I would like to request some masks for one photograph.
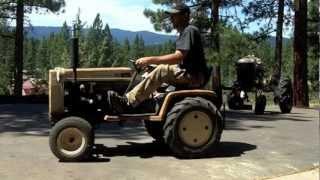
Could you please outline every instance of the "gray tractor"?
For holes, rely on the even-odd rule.
[[[225,89],[230,90],[227,100],[228,106],[231,109],[239,110],[242,109],[252,109],[252,105],[245,103],[249,101],[250,103],[248,93],[252,91],[255,95],[255,102],[253,110],[255,114],[263,114],[265,110],[267,100],[265,92],[273,92],[274,96],[274,102],[279,105],[280,109],[282,113],[290,113],[292,108],[293,101],[292,88],[292,84],[289,78],[282,77],[274,82],[270,83],[266,83],[264,76],[265,71],[261,59],[254,56],[247,56],[238,60],[235,65],[236,69],[236,80],[231,87],[225,87]]]

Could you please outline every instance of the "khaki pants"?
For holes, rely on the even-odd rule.
[[[166,83],[172,85],[179,85],[183,86],[187,88],[199,88],[203,82],[203,77],[199,71],[199,75],[192,75],[190,74],[184,69],[179,68],[178,65],[158,65],[148,76],[129,92],[126,95],[130,104],[135,107],[136,106],[140,103],[149,98],[151,94],[157,90],[163,83]]]

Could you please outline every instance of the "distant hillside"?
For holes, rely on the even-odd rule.
[[[276,45],[276,37],[272,36],[273,37],[269,37],[268,41],[271,45],[273,47],[277,46]],[[290,38],[287,38],[283,37],[283,44],[285,45],[289,43],[290,43]]]
[[[111,29],[112,36],[120,42],[123,42],[127,37],[131,43],[137,35],[142,36],[144,40],[146,45],[150,45],[159,44],[166,42],[169,40],[175,41],[176,37],[171,35],[167,35],[159,34],[147,31],[137,31],[137,32],[125,30],[117,29]],[[31,28],[26,28],[27,33],[28,32],[27,36],[29,37],[38,38],[47,37],[52,33],[57,33],[59,32],[61,27],[50,27],[40,26],[36,26]],[[268,40],[272,47],[275,47],[275,37],[270,37]],[[290,39],[286,38],[283,38],[284,44],[288,43]]]
[[[118,29],[111,29],[112,36],[120,42],[122,42],[127,38],[132,42],[136,36],[137,35],[141,36],[144,40],[146,45],[160,44],[171,40],[175,41],[176,37],[171,35],[164,35],[150,32],[146,31],[140,31],[136,32]],[[60,31],[60,27],[52,27],[37,26],[30,28],[26,28],[28,38],[29,37],[36,38],[40,38],[47,37],[52,33],[57,33]]]

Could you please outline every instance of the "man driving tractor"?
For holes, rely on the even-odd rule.
[[[200,33],[197,27],[189,24],[190,18],[190,8],[184,4],[180,3],[173,6],[173,7],[165,12],[169,16],[174,28],[180,33],[176,41],[176,49],[174,53],[158,56],[142,57],[135,62],[138,67],[144,67],[151,64],[155,64],[158,65],[149,75],[129,92],[123,96],[121,96],[114,91],[108,91],[108,101],[116,114],[120,114],[124,113],[128,110],[138,106],[142,102],[150,97],[150,95],[160,87],[164,83],[183,87],[187,89],[192,89],[199,88],[205,84],[205,77],[208,72]]]

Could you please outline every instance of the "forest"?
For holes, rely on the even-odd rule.
[[[19,16],[19,3],[22,4],[24,17],[33,11],[43,8],[53,12],[62,11],[65,2],[61,0],[57,1],[15,1],[1,0],[0,5],[0,95],[18,95],[14,89],[18,89],[19,78],[23,81],[23,76],[27,74],[45,83],[48,79],[48,71],[57,67],[70,68],[70,43],[72,27],[76,27],[80,41],[80,67],[106,67],[129,66],[128,59],[134,59],[145,56],[172,53],[175,49],[175,42],[171,41],[162,44],[146,45],[142,37],[137,35],[132,43],[128,40],[120,42],[112,36],[108,22],[104,22],[98,12],[93,22],[84,24],[81,19],[81,13],[76,14],[74,24],[62,23],[60,31],[45,38],[29,38],[26,31],[22,31],[22,44],[17,40],[20,32],[18,24]],[[296,30],[287,37],[283,37],[283,27],[294,29],[294,24],[298,24],[296,5],[292,1],[284,0],[275,1],[269,0],[265,1],[217,0],[208,1],[196,0],[185,1],[192,7],[192,23],[199,27],[203,34],[203,40],[205,44],[206,57],[209,64],[220,64],[224,85],[231,85],[235,78],[235,62],[244,56],[251,55],[261,58],[266,69],[266,79],[270,79],[278,70],[284,75],[288,76],[295,81],[295,65],[296,61],[295,52],[295,37]],[[318,0],[309,0],[307,6],[306,33],[306,58],[302,60],[306,66],[302,76],[308,80],[304,82],[307,89],[307,95],[309,99],[315,99],[319,90],[319,34],[318,25],[319,21]],[[162,10],[154,10],[146,9],[142,13],[149,18],[155,29],[170,32],[172,28],[166,21]],[[154,0],[153,4],[168,6],[175,2],[171,0]],[[246,31],[253,23],[260,28],[253,32]],[[296,0],[301,8],[305,0]],[[19,53],[24,58],[22,62],[17,61]],[[9,25],[13,21],[17,21],[17,25],[13,27]],[[26,20],[21,19],[24,26],[29,25]],[[241,12],[241,17],[237,14]]]

